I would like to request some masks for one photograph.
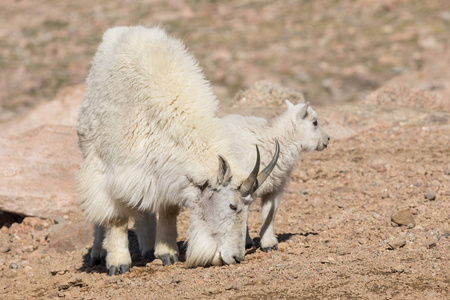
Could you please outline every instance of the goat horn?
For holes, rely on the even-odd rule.
[[[248,196],[253,190],[254,185],[257,180],[260,164],[260,155],[258,146],[256,144],[257,156],[256,163],[254,168],[249,176],[242,184],[240,188],[241,196],[244,197]]]
[[[279,144],[277,139],[275,139],[276,149],[275,148],[275,153],[272,160],[262,171],[258,176],[257,178],[257,182],[259,186],[264,182],[273,170],[277,162],[279,155]]]

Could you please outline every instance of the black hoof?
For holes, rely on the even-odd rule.
[[[109,267],[108,271],[108,275],[111,276],[117,275],[118,274],[118,270],[116,266],[112,266],[110,267]]]
[[[90,264],[93,266],[102,264],[101,263],[101,259],[98,257],[92,257],[90,261]]]
[[[253,243],[255,242],[250,242],[252,243],[246,243],[245,245],[245,249],[249,249],[253,248],[255,244]]]
[[[274,251],[278,250],[278,245],[273,245],[275,246],[271,247],[262,248],[263,251],[266,252]]]
[[[150,251],[146,251],[144,255],[144,258],[149,261],[151,261],[155,260],[154,250],[148,250]]]
[[[129,266],[124,264],[122,266],[121,264],[119,268],[116,267],[118,266],[113,266],[109,267],[108,271],[108,275],[111,276],[117,275],[119,274],[123,274],[129,271]]]
[[[90,263],[92,266],[99,265],[104,265],[102,266],[106,265],[106,257],[104,256],[102,257],[92,257],[90,261]]]
[[[178,254],[174,254],[172,255],[168,254],[164,254],[158,257],[162,262],[164,266],[170,265],[174,264],[174,263],[179,261]]]
[[[123,274],[129,271],[130,267],[129,265],[121,265],[120,268],[120,273]]]

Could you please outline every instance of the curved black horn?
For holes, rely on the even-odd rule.
[[[258,146],[256,144],[257,156],[256,163],[254,168],[249,176],[242,184],[240,188],[241,196],[244,197],[248,196],[252,191],[254,183],[256,182],[258,175],[260,164],[260,155]]]
[[[278,139],[275,139],[276,149],[275,148],[275,153],[272,160],[262,171],[258,176],[257,179],[258,185],[261,186],[262,184],[267,178],[273,170],[277,162],[279,155],[279,144],[277,140]]]

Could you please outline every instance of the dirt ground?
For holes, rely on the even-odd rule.
[[[0,3],[1,55],[1,99],[0,120],[9,121],[31,109],[38,103],[51,99],[61,87],[81,82],[85,77],[91,56],[99,40],[99,33],[109,26],[129,23],[130,19],[156,22],[158,14],[171,32],[178,32],[199,59],[222,101],[222,113],[252,114],[269,117],[283,111],[283,98],[298,97],[293,88],[305,92],[319,114],[319,119],[332,138],[329,146],[324,152],[304,153],[293,172],[277,215],[275,228],[280,242],[278,251],[264,253],[257,247],[247,250],[244,262],[229,266],[187,269],[181,261],[172,266],[163,266],[159,260],[149,262],[140,257],[132,227],[129,234],[133,265],[129,273],[112,277],[107,276],[105,266],[89,266],[89,252],[93,239],[92,226],[85,223],[80,211],[50,219],[10,216],[2,221],[0,232],[0,299],[70,298],[76,299],[331,299],[449,299],[450,279],[450,110],[446,109],[449,99],[439,95],[446,87],[439,85],[428,85],[425,91],[385,87],[368,97],[364,97],[393,77],[420,72],[431,58],[435,63],[450,40],[450,6],[448,1],[312,1],[261,2],[231,1],[229,5],[214,4],[215,1],[169,1],[151,10],[151,0],[141,7],[130,1],[113,1],[87,6],[88,1],[23,1]],[[286,94],[273,92],[272,98],[245,97],[245,92],[235,93],[261,79],[267,79],[291,88]],[[255,200],[249,215],[250,235],[258,242],[260,222],[260,204]],[[188,211],[183,211],[178,220],[181,254],[188,224]],[[391,217],[400,211],[404,216],[404,226],[393,222]],[[20,19],[20,8],[33,17]],[[221,32],[221,37],[211,35],[207,28]],[[428,71],[415,77],[432,78]],[[450,82],[439,74],[432,75],[446,83]],[[409,83],[414,86],[418,83],[409,77]]]
[[[449,252],[450,246],[449,133],[449,113],[424,112],[392,107],[378,108],[368,105],[352,105],[318,109],[326,125],[331,121],[324,116],[327,112],[353,116],[358,128],[365,122],[372,125],[347,138],[333,139],[326,151],[305,154],[295,170],[278,213],[276,229],[280,242],[278,251],[266,253],[257,248],[249,249],[244,262],[232,266],[186,269],[181,261],[173,266],[163,266],[159,260],[147,262],[138,255],[135,236],[130,232],[133,266],[128,274],[108,278],[105,267],[90,267],[88,253],[92,240],[92,228],[85,224],[80,214],[64,216],[55,221],[29,217],[9,227],[5,226],[0,230],[0,289],[6,299],[61,297],[85,299],[102,298],[148,299],[167,298],[209,298],[228,299],[232,298],[295,299],[416,299],[424,297],[431,299],[448,299],[450,272]],[[249,220],[251,234],[257,242],[259,225],[259,203],[251,205]],[[411,214],[414,223],[399,227],[390,220],[393,214],[406,208]],[[180,242],[185,241],[188,222],[188,212],[184,210],[179,219]],[[434,191],[435,199],[430,201],[424,196],[428,189]],[[375,111],[377,115],[370,120],[367,114]],[[416,115],[405,120],[399,119],[409,114]]]

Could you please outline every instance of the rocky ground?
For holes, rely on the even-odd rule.
[[[1,3],[2,69],[0,77],[2,103],[0,132],[0,298],[11,299],[58,298],[83,299],[134,298],[303,299],[447,299],[450,288],[450,62],[449,5],[446,1],[373,1],[231,2],[227,5],[204,1],[170,1],[155,8],[138,9],[135,3],[110,1],[109,5],[86,6],[87,1],[24,1]],[[318,113],[320,121],[332,139],[326,151],[304,154],[293,172],[276,220],[279,250],[266,253],[257,248],[249,249],[244,262],[230,266],[187,269],[182,262],[164,267],[159,260],[148,262],[138,255],[136,239],[130,223],[130,250],[133,255],[133,266],[128,274],[108,278],[105,267],[89,265],[89,250],[92,243],[92,226],[85,223],[73,198],[72,182],[81,161],[74,125],[84,88],[81,82],[101,31],[108,26],[126,23],[133,17],[141,16],[144,21],[158,15],[168,28],[190,43],[221,99],[221,114],[236,113],[270,117],[284,110],[283,99],[298,101],[302,90]],[[260,206],[254,202],[249,217],[250,233],[258,242]],[[189,211],[183,211],[178,220],[180,248],[186,237]],[[221,31],[222,39],[208,33],[209,42],[203,37],[208,28]],[[53,93],[45,80],[62,80]],[[19,18],[19,9],[36,13],[28,19]],[[87,36],[95,36],[90,44],[76,43]],[[71,75],[58,77],[57,70]],[[57,69],[62,60],[71,62]],[[125,3],[129,10],[118,9]],[[256,29],[262,37],[256,38]],[[67,18],[60,12],[67,11]]]
[[[45,297],[92,298],[220,298],[261,298],[334,299],[338,298],[393,299],[416,299],[422,297],[433,299],[447,299],[450,286],[450,226],[450,215],[449,112],[365,103],[325,107],[317,109],[326,129],[335,133],[329,146],[325,151],[305,154],[294,171],[278,214],[276,229],[280,242],[279,251],[265,253],[257,248],[247,250],[246,260],[237,265],[218,267],[186,269],[182,262],[164,268],[159,260],[147,262],[138,255],[135,237],[130,231],[133,266],[130,273],[108,278],[105,267],[89,267],[89,249],[92,242],[92,227],[84,223],[79,211],[53,218],[26,217],[22,222],[2,227],[0,231],[0,290],[9,299]],[[230,111],[252,111],[250,107],[257,95],[266,94],[266,99],[272,100],[287,91],[268,83],[263,83],[246,92],[247,100],[244,104],[239,103]],[[259,216],[259,203],[251,206],[249,221],[251,235],[258,240]],[[390,88],[390,96],[405,100],[405,91],[414,99],[424,93],[400,88]],[[188,212],[184,210],[179,219],[180,242],[185,240],[188,223]],[[381,100],[386,93],[385,88],[374,93],[366,102]],[[273,115],[274,109],[269,106],[264,113]],[[280,97],[280,104],[275,110],[282,110]]]

